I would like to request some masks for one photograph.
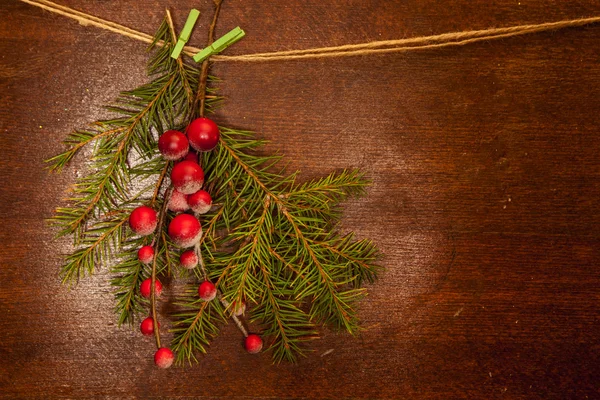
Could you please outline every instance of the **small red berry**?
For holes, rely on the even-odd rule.
[[[140,291],[142,296],[146,298],[150,298],[151,296],[151,278],[146,278],[148,279],[144,280],[140,286]],[[162,291],[162,285],[160,281],[159,280],[155,280],[155,284],[156,296],[160,296]]]
[[[145,206],[140,206],[133,210],[129,218],[129,224],[132,230],[137,234],[144,236],[148,235],[154,232],[158,222],[156,212],[152,208]]]
[[[197,163],[198,163],[198,153],[193,150],[190,150],[186,156],[184,158],[185,161],[191,161]]]
[[[170,223],[168,229],[168,233],[170,237],[177,246],[185,248],[193,246],[201,239],[202,233],[202,229],[199,221],[194,216],[187,214],[178,214]]]
[[[200,298],[205,301],[209,301],[213,300],[216,296],[217,291],[215,285],[209,281],[204,281],[199,285],[198,289],[198,293]]]
[[[159,137],[158,144],[158,148],[165,159],[170,160],[177,160],[187,155],[189,148],[189,143],[187,137],[181,132],[174,130],[168,130]]]
[[[144,246],[139,249],[137,254],[140,261],[145,264],[148,264],[152,262],[154,258],[154,250],[152,246],[147,245],[145,246]]]
[[[200,166],[196,163],[192,161],[183,161],[173,166],[171,173],[171,180],[174,187],[180,192],[184,194],[191,194],[201,189],[204,181],[204,174]]]
[[[263,346],[263,342],[260,336],[255,334],[249,334],[245,339],[244,345],[247,352],[253,354],[260,352]]]
[[[242,301],[238,307],[235,300],[234,302],[231,303],[231,306],[232,314],[239,317],[240,316],[244,315],[246,308],[246,303]]]
[[[182,267],[187,269],[191,269],[195,268],[198,264],[199,259],[195,251],[193,250],[188,250],[184,252],[183,252],[180,257],[180,263]]]
[[[159,348],[156,352],[154,356],[154,361],[156,366],[163,369],[169,368],[173,363],[174,359],[174,355],[172,351],[168,348]]]
[[[200,214],[204,214],[208,212],[211,208],[212,204],[212,199],[209,193],[204,190],[200,190],[196,192],[187,196],[187,203],[192,210],[196,213]]]
[[[168,205],[168,209],[175,212],[183,212],[189,209],[189,204],[188,206],[186,195],[182,193],[177,190],[173,190]]]
[[[211,120],[207,118],[197,118],[188,126],[187,131],[188,139],[191,146],[198,151],[209,151],[215,148],[219,142],[220,134],[218,126]]]
[[[140,325],[140,329],[142,334],[148,336],[153,335],[154,331],[154,324],[153,326],[154,321],[152,317],[148,317],[142,321]],[[160,323],[157,323],[157,324],[160,329]]]
[[[191,149],[190,149],[186,156],[181,159],[182,160],[175,161],[175,164],[177,164],[184,161],[191,161],[200,165],[199,160],[199,156],[197,152],[195,150]]]

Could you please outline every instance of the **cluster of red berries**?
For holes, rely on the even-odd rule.
[[[202,189],[204,181],[204,173],[198,162],[198,152],[212,151],[219,143],[220,133],[218,127],[212,120],[205,118],[198,118],[191,123],[186,130],[187,136],[183,133],[175,130],[169,130],[162,134],[158,141],[158,148],[165,159],[176,162],[171,171],[170,176],[173,190],[167,206],[169,210],[178,213],[171,221],[168,227],[168,235],[176,246],[183,248],[194,247],[202,238],[202,230],[198,217],[183,212],[191,210],[196,214],[204,214],[211,209],[212,199],[209,193]],[[158,222],[157,212],[147,206],[140,206],[131,213],[129,220],[130,227],[137,234],[144,236],[152,234],[156,229]],[[159,348],[154,357],[155,364],[162,369],[170,367],[174,359],[174,353],[168,348]],[[198,285],[198,296],[205,301],[211,301],[217,296],[217,289],[213,283],[207,280]],[[199,257],[195,250],[185,250],[180,257],[180,264],[183,268],[192,269],[198,265]],[[259,335],[251,334],[246,337],[244,345],[248,353],[258,353],[262,348],[262,340]],[[145,264],[153,263],[154,256],[154,247],[147,245],[138,249],[138,259]],[[154,335],[154,321],[151,316],[142,321],[140,329],[143,335]],[[140,288],[141,295],[146,298],[151,298],[151,278],[142,281]],[[161,296],[162,284],[155,278],[155,296]],[[243,314],[244,304],[239,307],[234,307],[234,315]]]

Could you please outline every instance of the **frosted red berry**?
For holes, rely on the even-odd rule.
[[[209,281],[205,281],[200,284],[198,288],[198,292],[200,299],[204,300],[205,301],[209,301],[213,300],[216,296],[217,291],[215,285]]]
[[[192,150],[191,149],[185,157],[184,156],[184,161],[190,161],[198,163],[198,154],[196,151]]]
[[[140,292],[142,296],[146,298],[150,298],[151,296],[151,278],[146,278],[148,279],[144,280],[140,286]],[[162,291],[162,285],[160,281],[159,280],[155,280],[155,290],[156,296],[160,296]]]
[[[182,133],[175,130],[169,130],[161,135],[158,141],[158,146],[159,150],[165,159],[170,160],[177,160],[187,155],[189,150],[189,143],[187,137]]]
[[[145,264],[148,264],[152,262],[154,258],[154,250],[152,246],[147,245],[145,246],[144,246],[139,249],[137,254],[140,261]]]
[[[144,236],[148,235],[154,232],[158,223],[157,216],[156,212],[152,208],[145,206],[140,206],[133,210],[129,218],[129,224],[132,230],[137,234]]]
[[[174,359],[174,355],[172,351],[168,348],[159,348],[156,352],[154,356],[154,361],[156,366],[163,369],[169,368],[173,363]]]
[[[255,334],[251,334],[246,337],[244,342],[244,346],[247,352],[253,354],[257,353],[261,351],[263,346],[263,342],[260,336]]]
[[[173,190],[168,205],[168,209],[175,212],[183,212],[189,209],[189,206],[187,202],[187,195],[182,193],[177,190]]]
[[[241,302],[238,307],[236,300],[235,301],[231,303],[231,306],[232,314],[239,317],[240,316],[244,315],[246,308],[246,304],[245,302]]]
[[[197,151],[210,151],[216,147],[220,138],[220,134],[218,126],[211,120],[207,118],[197,118],[189,125],[186,131],[190,145]]]
[[[187,269],[191,269],[195,268],[198,264],[199,260],[197,255],[194,250],[188,250],[184,252],[183,252],[180,257],[180,263],[182,267]]]
[[[204,214],[208,212],[211,208],[212,204],[212,199],[209,193],[204,190],[200,190],[192,194],[187,195],[187,203],[192,210],[196,213],[200,214]]]
[[[170,237],[177,246],[185,248],[193,246],[201,239],[202,233],[202,229],[199,221],[194,216],[187,214],[178,214],[170,223],[168,229],[168,233]]]
[[[201,189],[204,181],[204,174],[200,166],[196,163],[192,161],[183,161],[174,165],[171,172],[171,180],[174,187],[180,192],[184,194],[191,194]]]
[[[148,317],[142,321],[140,325],[140,330],[143,335],[149,336],[154,334],[154,321],[152,317]],[[160,323],[157,323],[157,324],[160,329]]]

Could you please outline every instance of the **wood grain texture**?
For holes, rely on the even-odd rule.
[[[0,316],[0,396],[4,398],[465,398],[556,399],[600,397],[600,273],[600,163],[600,90],[599,25],[442,50],[336,60],[216,65],[213,72],[223,79],[222,90],[229,100],[216,117],[219,123],[252,130],[271,141],[270,150],[284,152],[292,169],[301,169],[303,178],[317,176],[339,168],[361,167],[374,182],[367,197],[347,203],[344,227],[376,240],[384,253],[385,270],[359,311],[366,330],[358,339],[326,331],[312,354],[295,365],[272,366],[269,355],[251,356],[242,351],[239,332],[229,323],[197,366],[160,371],[152,365],[153,343],[136,332],[116,328],[109,277],[104,269],[72,290],[59,285],[57,271],[68,242],[54,240],[44,221],[59,203],[85,161],[83,156],[62,175],[48,175],[41,161],[59,151],[66,133],[103,115],[102,106],[119,92],[144,82],[145,45],[63,19],[14,0],[0,2],[0,175]],[[274,0],[269,2],[225,0],[217,35],[240,24],[248,34],[228,54],[336,45],[600,15],[600,4],[588,1],[428,0],[387,1],[369,0]],[[200,8],[203,15],[190,43],[201,47],[210,16],[210,1],[123,0],[106,1],[62,0],[65,4],[151,34],[169,5],[179,27],[192,7]]]

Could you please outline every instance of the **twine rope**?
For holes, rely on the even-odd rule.
[[[394,40],[376,41],[365,43],[297,50],[256,53],[235,56],[217,55],[211,57],[211,61],[220,62],[255,62],[328,58],[391,53],[443,48],[443,47],[462,46],[476,42],[493,40],[518,36],[535,33],[551,31],[594,24],[600,22],[600,16],[536,24],[522,25],[499,28],[446,33],[437,35],[425,36]],[[116,33],[134,39],[152,44],[153,36],[121,25],[47,0],[18,0],[20,1],[75,20],[85,26],[90,25]],[[184,46],[184,53],[191,56],[202,50],[192,46]]]

